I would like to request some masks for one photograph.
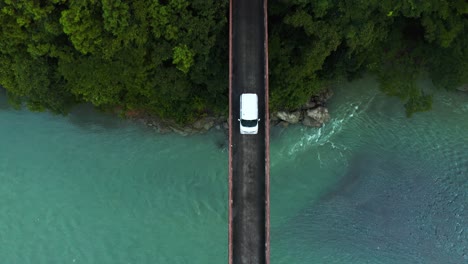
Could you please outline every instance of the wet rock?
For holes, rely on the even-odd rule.
[[[318,107],[314,109],[312,109],[307,111],[307,116],[317,121],[322,124],[329,121],[330,120],[330,116],[327,108],[323,107]]]
[[[277,125],[281,122],[283,122],[281,120],[277,119],[275,120],[270,120],[270,126],[276,126]]]
[[[157,130],[158,132],[162,134],[166,134],[171,132],[171,128],[170,130],[169,128],[160,126]]]
[[[301,113],[300,111],[290,112],[290,113],[283,111],[281,111],[277,113],[277,117],[282,120],[292,124],[298,123],[300,119]]]
[[[205,130],[210,130],[214,125],[214,121],[212,120],[207,122],[206,122],[203,127]]]
[[[204,124],[204,119],[199,119],[201,120],[198,120],[191,125],[194,127],[194,128],[199,130],[203,128]]]
[[[213,118],[203,118],[198,120],[192,124],[193,128],[197,129],[195,130],[200,130],[204,129],[205,130],[209,130],[212,126],[213,128],[214,122]]]
[[[278,126],[280,126],[284,128],[288,127],[289,126],[289,122],[283,121],[282,121],[278,123]]]
[[[185,131],[174,127],[170,127],[171,130],[176,133],[182,136],[187,136],[190,134]]]
[[[314,119],[308,116],[305,116],[302,122],[303,125],[309,127],[314,127],[318,128],[322,126],[324,124],[322,123],[321,123]]]
[[[456,88],[457,90],[465,92],[468,92],[468,84],[464,84],[466,85],[463,85],[459,87]]]

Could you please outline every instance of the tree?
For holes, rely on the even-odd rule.
[[[270,5],[270,34],[271,100],[273,109],[282,108],[293,109],[298,107],[309,97],[338,77],[354,78],[363,72],[370,71],[379,77],[381,90],[387,94],[398,97],[405,102],[406,109],[409,116],[414,112],[430,109],[432,96],[424,93],[414,81],[424,72],[428,72],[436,85],[449,89],[468,82],[468,35],[463,32],[468,26],[468,4],[465,0],[447,1],[434,0],[417,2],[408,0],[396,2],[392,1],[340,1],[322,0],[316,1],[294,0],[273,2]]]
[[[32,110],[49,110],[65,114],[74,103],[89,102],[103,109],[139,110],[184,123],[208,114],[226,114],[228,107],[228,0],[166,0],[162,1],[144,0],[84,0],[78,1],[56,0],[45,1],[27,0],[21,1],[5,0],[0,2],[0,84],[7,89],[10,100],[19,106],[24,103]],[[451,89],[468,82],[468,34],[464,34],[468,26],[468,4],[465,0],[442,1],[437,0],[419,1],[406,0],[397,2],[388,0],[350,1],[320,0],[283,0],[269,2],[270,105],[271,111],[297,108],[338,78],[356,79],[364,72],[371,72],[378,76],[381,90],[388,95],[396,96],[402,100],[409,116],[414,112],[430,109],[432,96],[417,86],[415,80],[426,71],[438,87]]]
[[[31,0],[23,1],[5,1],[0,3],[2,30],[0,37],[0,83],[7,88],[9,95],[19,104],[25,102],[36,110],[48,109],[64,113],[75,102],[90,102],[99,107],[108,108],[119,106],[125,109],[138,109],[186,123],[203,114],[209,108],[218,113],[225,111],[227,102],[227,56],[223,55],[227,49],[226,20],[227,2],[211,0],[172,0],[162,1],[140,0],[131,1],[107,0],[93,0],[73,1],[57,0],[41,2]]]

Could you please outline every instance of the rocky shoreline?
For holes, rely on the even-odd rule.
[[[128,111],[123,115],[128,119],[144,125],[153,129],[157,132],[163,134],[172,133],[176,133],[183,136],[205,133],[213,129],[228,132],[228,118],[224,116],[218,116],[216,117],[210,116],[202,118],[189,125],[182,126],[170,121],[160,119],[160,118],[143,113],[134,111]],[[286,127],[292,124],[296,124],[300,123],[305,126],[312,127],[321,127],[322,125],[330,120],[330,115],[326,107],[326,103],[333,95],[332,89],[328,89],[318,95],[311,97],[307,103],[301,107],[293,111],[281,111],[270,113],[270,122],[271,126],[277,126]]]
[[[468,83],[463,85],[462,85],[456,88],[458,90],[464,92],[468,92]]]
[[[326,106],[327,101],[334,95],[331,89],[328,89],[318,95],[311,97],[309,101],[304,105],[300,108],[293,111],[283,111],[275,112],[270,114],[270,122],[272,126],[278,125],[283,127],[287,127],[291,124],[295,124],[300,123],[305,126],[310,127],[314,127],[318,128],[322,126],[330,120],[330,115],[328,110]]]

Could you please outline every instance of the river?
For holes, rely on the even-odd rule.
[[[3,94],[0,100],[0,254],[3,263],[98,263],[162,263],[227,263],[227,151],[224,132],[218,131],[188,137],[155,134],[148,128],[95,111],[86,106],[79,106],[68,117],[10,109]],[[271,264],[369,263],[378,264],[468,264],[468,93],[435,91],[434,111],[416,114],[410,119],[406,118],[400,101],[380,94],[372,77],[353,82],[337,85],[334,98],[330,102],[331,122],[319,129],[296,126],[272,129],[271,135]],[[431,89],[430,82],[421,80],[421,85]]]

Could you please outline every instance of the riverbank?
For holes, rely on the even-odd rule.
[[[0,135],[3,140],[0,150],[0,170],[2,202],[2,237],[9,240],[0,247],[0,254],[5,263],[73,263],[162,263],[196,263],[217,264],[227,260],[227,172],[228,153],[226,145],[220,146],[225,138],[221,131],[183,138],[174,133],[160,136],[149,129],[95,110],[91,104],[81,104],[67,116],[18,110],[8,107],[5,97],[0,97]],[[299,125],[271,130],[270,168],[271,178],[271,261],[277,264],[310,263],[360,264],[365,263],[394,264],[433,263],[456,264],[465,263],[468,246],[466,207],[467,202],[468,142],[467,136],[468,92],[435,90],[433,111],[417,114],[408,120],[399,99],[382,94],[375,79],[368,78],[333,86],[335,95],[326,105],[333,117],[321,130],[307,129]],[[432,89],[430,80],[423,80],[422,87]]]
[[[158,133],[164,134],[171,133],[176,133],[183,136],[205,133],[213,129],[218,130],[224,130],[227,134],[228,128],[228,116],[208,116],[201,118],[190,124],[186,125],[181,125],[169,120],[162,119],[156,116],[140,111],[125,111],[122,115],[126,118],[151,128]],[[287,127],[290,125],[299,123],[305,126],[318,128],[322,126],[331,119],[327,106],[327,102],[333,97],[333,92],[331,88],[328,88],[319,94],[311,97],[305,105],[291,111],[279,111],[270,113],[270,126],[276,126]],[[119,112],[118,108],[115,112]]]

